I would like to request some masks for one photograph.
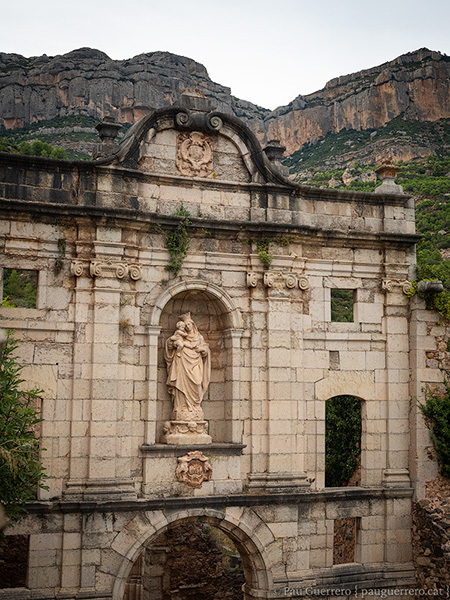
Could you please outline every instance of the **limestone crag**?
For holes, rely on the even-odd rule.
[[[380,66],[331,80],[322,90],[306,96],[299,96],[289,104],[271,111],[232,96],[230,89],[211,80],[204,66],[191,59],[164,52],[142,54],[127,60],[113,60],[98,50],[82,48],[61,56],[28,58],[15,54],[0,54],[0,126],[9,129],[40,121],[68,115],[85,114],[99,119],[111,114],[120,122],[133,123],[153,109],[171,105],[185,88],[199,88],[216,109],[243,119],[263,143],[274,138],[280,140],[290,154],[307,144],[316,142],[328,134],[348,129],[362,130],[379,128],[400,115],[409,120],[433,121],[450,117],[450,57],[427,49],[423,49],[403,55]]]
[[[287,153],[292,153],[306,143],[313,143],[330,133],[336,133],[344,129],[362,130],[379,128],[401,114],[408,120],[432,121],[450,117],[450,57],[425,49],[400,56],[394,60],[373,68],[331,80],[323,89],[307,96],[299,96],[291,103],[272,112],[265,120],[265,134],[268,139],[279,139],[287,148]]]
[[[134,123],[153,109],[171,105],[185,88],[198,88],[213,101],[213,105],[222,112],[233,113],[235,104],[237,114],[246,113],[251,120],[251,116],[270,112],[254,105],[233,99],[229,88],[215,83],[210,79],[204,66],[191,59],[166,52],[155,52],[139,55],[131,59],[119,61],[112,60],[104,53],[94,49],[82,48],[60,56],[51,57],[45,56],[28,58],[15,54],[0,53],[0,124],[9,129],[40,121],[62,116],[83,114],[97,118],[113,114],[119,122]]]

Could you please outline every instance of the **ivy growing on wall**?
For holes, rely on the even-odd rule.
[[[180,219],[177,226],[169,232],[164,232],[166,239],[166,246],[169,252],[170,258],[169,263],[165,266],[165,270],[172,272],[176,277],[181,270],[183,261],[186,256],[189,246],[189,238],[188,229],[191,225],[190,213],[181,202],[179,209],[174,214],[175,217],[179,217]]]

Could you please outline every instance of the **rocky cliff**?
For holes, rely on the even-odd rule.
[[[362,130],[379,128],[400,115],[409,120],[433,121],[450,117],[450,57],[424,49],[398,57],[392,61],[371,69],[334,79],[327,83],[324,89],[304,97],[300,96],[288,105],[277,109],[264,119],[266,137],[279,139],[287,147],[288,153],[292,153],[305,143],[317,141],[329,133],[337,133],[344,129]]]
[[[200,88],[218,110],[246,117],[250,121],[264,117],[269,111],[247,102],[232,98],[230,88],[215,83],[210,79],[204,66],[188,58],[164,52],[156,52],[138,55],[131,59],[119,61],[112,60],[104,53],[94,49],[82,48],[61,56],[49,57],[45,55],[38,57],[26,58],[20,55],[0,53],[0,126],[10,129],[63,116],[82,114],[100,119],[107,115],[114,115],[119,122],[134,123],[153,109],[169,105],[187,88]]]
[[[434,121],[450,117],[450,57],[425,49],[403,55],[383,65],[332,80],[321,90],[307,96],[299,96],[289,105],[270,111],[232,96],[230,89],[212,81],[209,77],[205,67],[191,59],[164,52],[156,52],[140,55],[128,60],[115,61],[100,51],[84,48],[60,56],[27,58],[14,54],[0,54],[0,126],[9,129],[40,121],[76,114],[83,114],[99,119],[108,114],[114,114],[119,122],[134,122],[153,109],[172,104],[185,88],[200,88],[220,111],[233,114],[247,121],[263,143],[270,139],[280,139],[290,154],[307,144],[316,142],[328,134],[350,129],[359,131],[379,128],[400,115],[408,120]]]

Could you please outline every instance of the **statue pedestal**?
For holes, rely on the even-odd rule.
[[[166,421],[164,424],[164,434],[162,439],[164,443],[173,445],[188,444],[212,444],[212,439],[208,432],[208,421]]]

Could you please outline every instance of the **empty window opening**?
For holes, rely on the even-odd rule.
[[[191,600],[210,600],[211,598],[237,600],[242,600],[243,596],[242,587],[245,582],[242,560],[232,540],[219,529],[204,523],[187,523],[172,527],[158,537],[144,552],[134,565],[128,579],[125,589],[124,600]]]
[[[358,537],[359,521],[358,517],[349,517],[337,519],[334,522],[333,555],[333,564],[336,565],[351,563],[355,562],[357,538]]]
[[[325,428],[325,487],[360,486],[361,476],[361,466],[360,462],[361,450],[362,419],[361,414],[361,399],[351,396],[342,395],[331,398],[326,403]]]
[[[3,287],[2,306],[6,306],[28,308],[36,308],[38,280],[38,271],[33,270],[3,269]]]
[[[8,536],[0,537],[0,589],[25,587],[26,583],[28,560],[29,540],[29,536],[23,535],[12,535]]]
[[[354,322],[354,311],[353,307],[354,303],[354,290],[350,289],[331,289],[331,322]]]

